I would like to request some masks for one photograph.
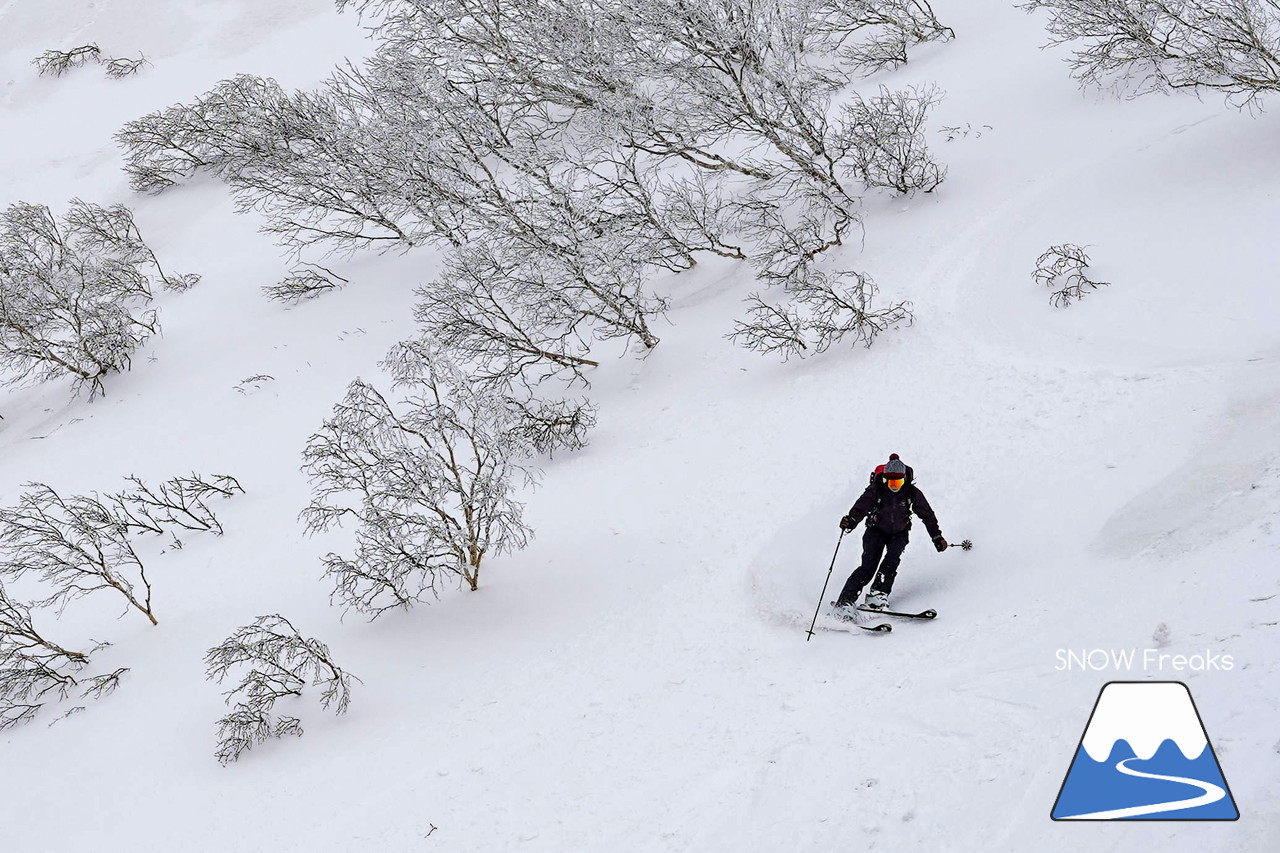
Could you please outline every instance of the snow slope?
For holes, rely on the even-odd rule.
[[[237,71],[304,87],[369,47],[357,22],[324,0],[165,2],[154,0],[0,2],[0,202],[125,201],[166,265],[205,276],[195,290],[162,298],[163,333],[100,400],[71,399],[62,385],[6,391],[0,403],[0,500],[13,501],[30,479],[70,492],[115,489],[128,473],[154,480],[193,470],[237,475],[248,493],[218,508],[228,534],[151,558],[158,627],[89,599],[51,625],[68,644],[111,640],[101,665],[132,668],[118,694],[50,727],[54,715],[0,736],[0,815],[5,851],[816,850],[1275,850],[1280,843],[1277,514],[1280,509],[1280,304],[1272,294],[1280,213],[1274,146],[1280,120],[1184,95],[1127,101],[1078,89],[1036,19],[996,0],[937,0],[934,8],[959,38],[919,50],[909,66],[869,83],[939,82],[948,95],[933,117],[935,154],[951,171],[939,192],[911,199],[869,198],[865,247],[838,260],[871,273],[891,299],[911,298],[918,322],[873,346],[781,365],[734,348],[723,338],[751,286],[747,270],[724,262],[660,283],[675,305],[661,345],[644,361],[608,352],[591,391],[602,412],[589,449],[547,462],[544,486],[527,498],[535,543],[486,567],[481,588],[369,624],[330,608],[318,558],[347,539],[304,539],[295,518],[309,494],[299,468],[301,448],[353,377],[375,378],[382,353],[410,331],[411,286],[431,274],[432,254],[357,258],[341,266],[352,287],[290,310],[260,296],[288,265],[208,178],[150,198],[130,194],[111,135],[127,120],[198,93]],[[1183,679],[1191,689],[1243,817],[1231,824],[1060,825],[1047,817],[1101,684],[1115,678]],[[890,450],[912,463],[950,539],[972,538],[976,550],[935,553],[918,530],[893,597],[902,607],[937,607],[940,619],[879,637],[825,632],[803,640],[838,537],[836,522]],[[241,624],[280,611],[360,678],[349,715],[334,719],[303,701],[304,738],[261,746],[227,769],[212,759],[214,723],[224,712],[219,688],[203,680],[202,654]],[[1231,671],[1059,671],[1057,650],[1156,646],[1166,654],[1229,653]],[[1055,310],[1029,275],[1039,252],[1058,242],[1087,243],[1106,288],[1067,310]],[[86,41],[116,56],[145,52],[155,67],[121,82],[84,67],[60,79],[37,78],[27,62],[43,50]],[[832,586],[856,566],[857,538],[842,542]]]

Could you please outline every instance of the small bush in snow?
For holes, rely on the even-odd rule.
[[[291,271],[290,275],[277,284],[265,287],[264,291],[268,298],[281,302],[295,303],[314,298],[327,291],[339,289],[350,281],[324,267],[308,263],[299,266]]]
[[[1028,12],[1046,8],[1050,16],[1048,27],[1054,45],[1083,40],[1069,62],[1073,74],[1084,83],[1134,85],[1138,94],[1180,88],[1219,90],[1239,106],[1251,105],[1266,93],[1280,90],[1280,6],[1273,0],[1048,0],[1028,0],[1020,5]]]
[[[571,401],[567,400],[545,401],[530,397],[522,400],[508,397],[504,400],[519,413],[513,436],[537,453],[552,456],[557,449],[579,450],[587,445],[587,435],[596,424],[596,408],[585,400]]]
[[[325,531],[350,519],[358,523],[354,558],[330,554],[325,559],[326,574],[335,582],[334,598],[373,618],[394,607],[407,608],[431,594],[438,595],[441,582],[456,578],[475,591],[485,556],[524,547],[533,532],[522,522],[523,506],[515,500],[517,488],[534,484],[540,473],[526,461],[538,447],[574,445],[582,422],[563,412],[547,411],[542,422],[530,421],[529,404],[511,400],[490,384],[474,382],[457,364],[425,341],[401,343],[383,364],[394,378],[393,387],[407,393],[398,412],[374,386],[356,379],[330,417],[305,448],[303,469],[313,483],[313,501],[302,514],[308,532]]]
[[[247,750],[272,738],[301,735],[303,731],[299,718],[274,712],[275,702],[290,697],[301,697],[306,687],[320,687],[320,707],[340,715],[348,711],[352,682],[360,680],[343,670],[334,662],[328,646],[314,638],[304,638],[288,620],[276,613],[257,618],[252,624],[239,628],[221,644],[209,650],[205,656],[206,678],[221,684],[233,671],[244,669],[240,682],[225,694],[227,705],[233,705],[233,712],[218,721],[216,758],[225,765],[237,760]]]
[[[114,691],[127,669],[120,669],[108,674],[90,677],[77,676],[89,663],[89,656],[102,645],[86,653],[68,650],[49,640],[39,632],[33,623],[29,606],[12,599],[0,583],[0,731],[30,721],[48,702],[64,700],[72,691],[78,691],[80,698],[99,698]]]
[[[101,62],[101,54],[99,46],[95,44],[86,44],[67,51],[49,50],[32,60],[31,64],[37,68],[40,75],[62,76],[69,70],[83,65],[90,61]]]
[[[199,277],[167,275],[142,237],[128,209],[123,206],[100,207],[76,199],[60,224],[46,206],[18,203],[0,213],[0,364],[9,374],[9,381],[45,380],[69,375],[78,386],[89,385],[91,397],[102,393],[105,375],[129,369],[133,352],[160,329],[155,309],[150,308],[156,284],[176,289],[188,288]]]
[[[136,74],[144,67],[150,65],[149,61],[140,54],[138,58],[112,58],[105,61],[105,71],[108,76],[114,79],[121,79]]]
[[[1093,281],[1084,274],[1091,260],[1082,247],[1071,243],[1051,247],[1038,258],[1036,268],[1032,275],[1034,281],[1055,290],[1050,297],[1050,303],[1057,307],[1065,307],[1080,299],[1089,292],[1103,286],[1108,286],[1109,282]]]
[[[865,99],[859,98],[845,107],[846,119],[844,125],[850,160],[854,171],[868,188],[886,188],[905,195],[918,191],[931,192],[945,179],[946,170],[938,165],[930,155],[924,134],[924,123],[930,110],[941,98],[941,93],[934,87],[922,89],[889,90],[882,87],[879,95]]]
[[[206,531],[221,535],[224,529],[206,500],[214,497],[227,498],[244,493],[244,489],[235,478],[228,475],[215,475],[207,481],[194,473],[189,476],[174,477],[154,489],[136,476],[127,477],[132,487],[108,497],[116,516],[131,530],[160,534],[176,528],[188,531]]]
[[[792,283],[788,290],[790,301],[781,306],[768,303],[755,294],[747,301],[751,307],[748,321],[737,321],[735,331],[727,337],[744,348],[763,353],[780,353],[784,361],[793,355],[801,357],[823,352],[846,338],[869,347],[878,334],[903,323],[911,324],[913,318],[907,302],[874,309],[871,303],[879,291],[870,276],[854,272],[842,272],[833,276],[810,269],[803,278]]]

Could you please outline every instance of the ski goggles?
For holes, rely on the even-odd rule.
[[[901,488],[905,481],[905,477],[892,477],[886,476],[885,481],[891,488]]]

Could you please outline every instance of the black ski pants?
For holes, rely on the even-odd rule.
[[[872,589],[887,594],[891,592],[903,552],[909,540],[909,531],[905,530],[893,534],[873,526],[866,526],[863,537],[863,548],[861,564],[849,577],[837,600],[837,604],[856,604],[859,595],[864,587],[875,578]]]

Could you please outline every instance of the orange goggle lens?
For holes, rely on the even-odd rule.
[[[890,478],[886,477],[886,483],[890,486],[895,488],[899,488],[905,483],[905,478]]]

